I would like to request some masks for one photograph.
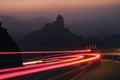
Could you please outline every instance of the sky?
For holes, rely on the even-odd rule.
[[[55,19],[58,14],[61,14],[64,18],[65,24],[69,24],[67,25],[70,29],[71,27],[72,32],[76,33],[77,34],[87,34],[91,33],[95,34],[93,32],[100,29],[100,28],[103,29],[104,29],[104,26],[99,25],[101,26],[95,24],[95,23],[100,22],[104,22],[105,24],[113,22],[119,22],[120,20],[120,0],[0,0],[0,15],[11,16],[16,17],[20,19],[26,19],[33,18],[43,17],[50,18],[51,20]],[[112,28],[117,25],[115,25],[113,26],[108,26],[106,29],[110,28],[109,29],[113,30],[114,28]],[[94,23],[95,25],[96,26],[91,26],[88,24],[86,23]],[[113,31],[120,30],[116,28],[117,29]],[[101,30],[102,33],[103,30]],[[83,25],[84,23],[84,27]],[[112,32],[111,30],[110,32]],[[106,22],[107,21],[109,22]]]
[[[0,14],[4,15],[8,15],[26,18],[28,17],[39,16],[46,16],[50,17],[58,14],[62,14],[68,17],[76,15],[77,12],[81,10],[81,11],[84,10],[88,10],[93,8],[106,7],[114,5],[120,5],[120,0],[0,0]]]

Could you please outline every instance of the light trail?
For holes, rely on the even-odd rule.
[[[91,50],[89,49],[87,50],[70,50],[58,51],[36,51],[24,52],[0,52],[0,54],[34,54],[32,53],[37,54],[45,54],[52,53],[50,54],[59,53],[68,53],[81,52],[91,52]]]
[[[54,62],[50,63],[40,64],[25,66],[17,67],[4,69],[0,70],[0,73],[14,71],[21,70],[34,68],[39,67],[49,66],[50,65],[60,63],[69,61],[83,58],[83,56],[76,57],[79,55],[70,55],[72,56],[68,55],[70,56],[57,57],[58,58],[65,58],[74,57],[74,58],[61,61]],[[48,59],[49,59],[49,58],[48,57]],[[51,59],[51,58],[50,57],[50,59]],[[54,59],[54,58],[53,57],[53,59]],[[32,62],[32,61],[31,60],[31,62]],[[55,57],[55,58],[56,58],[56,57]]]
[[[78,57],[74,57],[77,58],[72,60],[73,59],[68,59],[71,61],[59,63],[50,65],[49,66],[39,67],[31,69],[25,70],[14,72],[7,73],[3,74],[0,75],[0,80],[3,79],[1,80],[6,79],[7,79],[21,76],[30,74],[44,71],[48,70],[55,69],[59,68],[73,65],[85,62],[92,61],[100,60],[101,56],[100,54],[97,53],[93,54],[78,54]],[[79,58],[81,56],[85,56],[83,57],[88,56],[89,56],[89,58],[85,58],[84,60],[84,57],[81,61]]]
[[[71,54],[73,55],[64,56],[60,56],[52,58],[41,59],[37,60],[32,60],[23,62],[23,65],[27,65],[36,64],[44,61],[45,60],[54,60],[59,59],[63,60],[63,58],[69,58],[78,57],[78,56],[79,55],[75,55]],[[78,58],[83,58],[83,56],[81,56]]]

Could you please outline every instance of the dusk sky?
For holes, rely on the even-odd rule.
[[[49,20],[54,21],[54,20],[58,14],[61,14],[64,18],[65,23],[66,27],[67,27],[73,32],[79,35],[82,35],[97,34],[100,32],[106,32],[106,30],[108,31],[109,32],[118,32],[116,31],[117,29],[119,33],[118,25],[119,27],[119,25],[115,23],[120,23],[120,0],[0,0],[0,17],[1,15],[6,16],[11,16],[16,17],[24,21],[23,19],[27,19],[26,21],[32,20],[34,24],[34,21],[39,22],[40,20],[40,19],[44,21],[45,20]],[[111,24],[114,23],[114,25],[106,25],[107,23]],[[30,29],[32,30],[34,27]],[[11,28],[9,29],[13,29],[15,28]],[[108,30],[106,29],[110,29],[111,30]],[[105,26],[105,27],[103,26],[104,24]],[[117,28],[114,28],[115,27]],[[17,29],[16,30],[17,32]]]
[[[41,16],[52,16],[56,15],[60,13],[64,15],[67,15],[69,18],[69,15],[74,15],[72,16],[76,15],[77,11],[80,10],[90,9],[94,8],[105,7],[116,5],[120,5],[120,0],[0,0],[0,14],[3,15],[8,15],[22,17],[26,17]]]

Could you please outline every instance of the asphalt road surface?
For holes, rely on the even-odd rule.
[[[42,60],[34,60],[26,62],[28,64],[34,63],[34,65],[29,65],[31,66],[24,64],[27,66],[24,66],[12,68],[0,70],[1,75],[0,76],[0,80],[3,79],[7,80],[7,78],[11,77],[9,80],[120,80],[120,63],[119,61],[105,60],[99,60],[100,56],[99,54],[88,54],[87,52],[87,55],[83,54],[78,54],[63,56],[62,57],[58,56],[56,60],[56,57],[50,58],[45,59],[41,61]],[[35,64],[37,63],[42,63],[40,64]],[[30,74],[28,75],[23,75],[25,74]],[[12,78],[12,75],[14,77],[16,78]],[[5,72],[7,69],[7,73]],[[16,76],[20,76],[19,77],[15,77]],[[86,62],[83,64],[81,63]],[[47,64],[46,62],[47,60]],[[60,68],[61,67],[63,68]],[[45,72],[42,72],[43,71]]]
[[[93,69],[88,71],[87,73],[87,71],[83,74],[85,75],[80,76],[73,80],[120,80],[120,62],[108,60],[102,60],[100,65]]]
[[[49,71],[44,73],[40,73],[29,75],[23,78],[24,77],[20,77],[15,79],[10,79],[13,80],[27,80],[25,79],[34,80],[44,80],[42,79],[46,80],[119,80],[120,78],[120,62],[108,60],[102,60],[101,63],[96,66],[92,68],[86,69],[82,74],[81,76],[82,69],[80,65],[78,65],[72,66],[68,68],[60,69],[58,71],[58,69],[55,71]],[[49,76],[48,77],[50,78],[46,78],[44,79],[43,77],[43,79],[40,77],[41,75],[45,77],[46,77],[46,75],[51,75]],[[58,74],[56,73],[60,74],[52,77],[49,77],[52,75]],[[63,69],[63,72],[58,72],[61,71],[62,71]]]
[[[90,63],[95,63],[96,61],[100,61],[101,59],[101,54],[96,52],[95,53],[91,53],[93,54],[89,53],[83,54],[79,53],[66,55],[62,56],[55,57],[42,59],[42,63],[41,64],[41,59],[39,60],[34,60],[25,62],[28,64],[29,62],[30,64],[33,63],[31,64],[35,63],[39,63],[40,61],[40,64],[28,65],[17,67],[9,68],[5,69],[1,69],[0,72],[0,80],[4,80],[9,79],[11,78],[13,80],[12,78],[15,78],[17,79],[14,80],[25,80],[27,79],[22,79],[26,77],[23,77],[27,75],[31,78],[28,80],[47,80],[45,79],[51,76],[55,76],[55,75],[62,72],[62,75],[67,69],[67,71],[74,70],[73,68],[69,69],[70,67],[71,65],[71,67],[75,65],[79,64],[83,65],[82,64],[87,62],[90,66]],[[37,75],[39,76],[33,76],[35,77],[31,76],[35,74],[35,73],[39,73],[37,72],[42,72],[39,74]],[[83,73],[85,69],[82,69],[82,71]],[[61,67],[63,69],[61,70],[59,70]],[[49,73],[45,73],[47,72],[45,71],[49,71]],[[15,77],[19,77],[21,78],[17,78]],[[50,71],[54,70],[53,71],[53,72]],[[43,72],[44,72],[45,72],[44,75]],[[47,59],[47,64],[46,62]],[[36,78],[38,79],[33,79]]]

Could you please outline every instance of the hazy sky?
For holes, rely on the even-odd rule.
[[[120,0],[0,0],[0,15],[4,15],[13,16],[20,18],[28,18],[40,16],[45,17],[49,17],[51,19],[55,19],[55,18],[58,14],[62,14],[63,15],[65,19],[65,23],[72,23],[76,25],[72,26],[74,25],[71,26],[71,30],[73,30],[73,32],[78,34],[82,34],[83,31],[83,34],[92,33],[98,29],[99,30],[99,28],[105,27],[103,25],[102,27],[100,26],[98,25],[97,27],[91,26],[89,28],[89,25],[87,24],[84,25],[88,25],[87,27],[82,26],[78,26],[85,22],[89,23],[91,22],[95,23],[95,21],[105,21],[110,20],[110,22],[113,21],[113,22],[116,21],[118,22],[120,19]],[[112,31],[115,28],[111,28]],[[109,25],[108,27],[110,28]]]
[[[82,10],[92,8],[106,7],[114,5],[116,5],[120,4],[120,0],[0,0],[0,14],[7,15],[17,16],[21,17],[22,15],[22,17],[37,16],[52,16],[60,13],[64,15],[74,15],[76,14],[78,10]]]

